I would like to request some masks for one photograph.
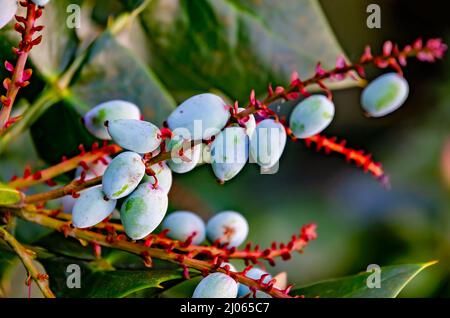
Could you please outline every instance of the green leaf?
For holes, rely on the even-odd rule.
[[[381,288],[368,288],[366,283],[369,276],[375,274],[372,272],[363,272],[356,275],[341,278],[333,279],[298,288],[291,292],[292,295],[303,295],[307,297],[336,298],[395,298],[408,283],[420,272],[424,269],[436,263],[436,261],[425,263],[400,265],[381,267]]]
[[[75,83],[71,86],[72,96],[76,101],[80,101],[83,103],[76,103],[77,109],[81,112],[85,112],[98,103],[113,99],[123,99],[134,103],[140,107],[146,120],[151,121],[160,126],[175,106],[175,103],[171,96],[161,84],[156,76],[127,49],[118,43],[114,36],[110,32],[105,32],[95,43],[90,49],[87,60],[84,65]]]
[[[268,84],[287,84],[293,71],[297,71],[302,77],[312,76],[318,61],[325,67],[333,67],[338,56],[343,53],[319,6],[318,1],[312,0],[290,0],[282,1],[262,0],[257,2],[250,0],[200,0],[194,1],[184,0],[168,3],[162,0],[154,0],[140,17],[152,46],[152,67],[168,87],[183,97],[195,91],[207,91],[213,88],[220,90],[230,97],[246,101],[251,89],[255,88],[257,93],[265,92]]]
[[[71,22],[71,16],[73,12],[67,12],[68,5],[81,5],[82,0],[57,0],[46,6],[42,16],[38,21],[38,25],[44,25],[45,27],[42,33],[42,42],[35,48],[31,52],[31,56],[33,63],[44,77],[49,79],[53,79],[68,67],[68,66],[73,59],[77,50],[79,42],[75,28],[69,26],[66,22]]]
[[[42,259],[41,261],[50,277],[50,285],[52,289],[58,297],[93,298],[109,298],[126,297],[139,292],[146,291],[146,295],[155,295],[163,291],[164,285],[176,283],[182,279],[181,271],[177,270],[147,269],[145,270],[98,270],[99,266],[93,266],[94,262],[90,263],[76,259],[61,257],[53,257]],[[80,288],[69,288],[66,282],[71,281],[70,275],[74,273],[67,270],[68,266],[75,263],[80,269]]]
[[[4,184],[0,183],[0,205],[4,205],[4,206],[17,204],[21,202],[22,198],[22,196],[21,192]]]
[[[93,284],[86,296],[96,298],[120,298],[125,297],[142,290],[150,289],[158,289],[162,290],[164,288],[162,284],[169,281],[177,280],[181,280],[182,276],[179,271],[159,270],[131,271],[132,270],[116,270],[118,271],[98,272],[92,275]]]

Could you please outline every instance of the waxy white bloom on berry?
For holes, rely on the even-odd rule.
[[[205,224],[201,218],[197,215],[189,211],[177,211],[168,215],[164,220],[162,224],[162,229],[169,229],[167,236],[175,240],[184,242],[190,237],[192,237],[192,244],[198,245],[202,243],[205,239]]]
[[[246,220],[240,213],[233,211],[223,211],[213,216],[207,223],[206,230],[206,234],[209,240],[212,242],[218,241],[222,244],[227,244],[228,247],[236,247],[243,243],[246,239],[248,234],[249,228],[248,224]]]
[[[250,138],[250,150],[253,161],[254,159],[262,168],[271,168],[278,162],[285,148],[287,137],[284,126],[279,122],[272,119],[266,119],[258,123],[255,130]]]
[[[155,176],[145,175],[143,179],[142,178],[142,182],[148,182],[154,185],[156,180],[155,179],[156,177],[158,185],[165,193],[169,193],[170,189],[172,185],[172,178],[173,180],[172,172],[165,162],[160,162],[150,166],[150,168],[155,174]]]
[[[51,0],[32,0],[32,3],[33,1],[36,5],[40,6],[44,6]]]
[[[126,196],[132,192],[139,184],[145,173],[145,166],[139,154],[132,152],[123,152],[114,158],[108,166],[103,176],[102,180],[103,190],[109,199],[118,199]]]
[[[295,136],[298,138],[307,138],[315,135],[323,131],[333,120],[335,109],[334,103],[325,96],[321,95],[313,95],[306,98],[295,107],[290,118],[290,128]]]
[[[369,84],[363,91],[361,98],[361,103],[364,110],[372,117],[381,117],[393,112],[403,105],[407,98],[409,93],[409,85],[405,78],[395,73],[388,73],[378,77]]]
[[[156,229],[162,221],[166,213],[168,205],[168,196],[162,189],[158,188],[155,189],[151,183],[144,183],[139,186],[130,196],[128,196],[122,205],[120,212],[120,217],[126,233],[132,239],[136,240],[144,238]]]
[[[209,139],[220,131],[226,124],[230,116],[230,113],[228,107],[221,97],[208,93],[193,96],[182,103],[171,113],[167,120],[167,124],[172,131],[179,128],[184,128],[188,130],[190,134],[190,139],[194,140]]]
[[[79,197],[75,201],[72,213],[72,222],[75,227],[80,228],[85,228],[93,226],[101,222],[106,218],[111,215],[115,208],[116,204],[116,200],[109,199],[105,199],[105,195],[102,190],[102,186],[100,185],[85,190],[81,192]]]
[[[217,272],[210,274],[201,280],[194,291],[192,298],[236,298],[237,296],[238,286],[235,280],[226,274]]]
[[[107,127],[108,131],[114,142],[123,148],[129,150],[142,154],[151,152],[157,149],[161,142],[160,129],[156,126],[149,122],[133,119],[117,119],[115,120],[108,121]]]
[[[197,144],[191,147],[190,141],[185,139],[179,135],[175,135],[169,142],[167,146],[168,150],[171,151],[172,159],[168,160],[167,163],[171,170],[176,173],[186,173],[194,169],[198,164],[200,160],[202,153],[202,148],[201,144]]]
[[[1,29],[12,20],[16,13],[18,8],[17,1],[18,0],[0,0],[0,29]]]
[[[211,163],[214,174],[222,182],[230,180],[234,177],[243,169],[249,158],[249,139],[244,128],[240,127],[230,127],[223,130],[215,139],[211,147]]]
[[[121,100],[114,100],[102,103],[96,106],[86,113],[83,119],[85,127],[91,134],[100,139],[107,140],[111,140],[111,137],[104,123],[108,121],[110,122],[117,119],[132,119],[139,120],[141,117],[141,113],[138,107],[132,103]]]

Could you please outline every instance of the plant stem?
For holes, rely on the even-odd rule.
[[[6,130],[4,132],[0,139],[0,153],[3,153],[6,149],[9,142],[26,130],[42,113],[52,105],[57,102],[61,99],[55,92],[54,90],[46,88],[40,95],[25,113],[22,119],[10,127]]]
[[[16,98],[19,91],[22,86],[22,80],[25,67],[29,55],[29,51],[33,45],[32,43],[33,41],[32,36],[34,32],[33,30],[36,17],[36,5],[30,2],[27,6],[27,12],[26,21],[24,22],[25,30],[23,31],[21,43],[25,44],[25,48],[23,49],[20,48],[18,52],[19,56],[16,64],[14,68],[11,80],[6,94],[7,104],[3,103],[3,105],[0,111],[0,131],[3,131],[9,119],[12,108]]]
[[[25,199],[25,203],[29,204],[39,202],[44,202],[62,197],[69,194],[75,193],[84,189],[100,184],[102,181],[102,177],[101,176],[86,180],[75,180],[64,186],[60,188],[37,194],[27,196]],[[167,160],[171,158],[171,151],[166,151],[154,157],[149,159],[146,163],[147,167],[148,166]]]
[[[240,259],[253,262],[260,260],[272,261],[279,256],[285,259],[289,259],[292,252],[297,252],[301,253],[307,245],[310,238],[304,236],[302,233],[310,231],[315,236],[315,225],[310,224],[303,227],[300,236],[293,235],[290,242],[286,244],[280,244],[264,249],[255,246],[253,249],[249,246],[242,250],[222,248],[214,245],[210,246],[196,245],[171,239],[160,234],[151,234],[147,236],[146,240],[150,240],[152,244],[164,247],[170,246],[172,248],[186,253],[193,252],[207,255],[212,258],[219,256],[229,259]],[[50,217],[57,218],[67,222],[72,221],[72,215],[52,210],[39,210],[31,205],[24,208],[31,213],[40,213]],[[101,222],[92,228],[100,230],[113,230],[123,234],[125,233],[123,225],[109,222]]]
[[[16,179],[10,182],[9,186],[16,188],[25,188],[46,181],[76,168],[83,162],[87,164],[94,162],[98,160],[106,155],[114,154],[122,150],[119,146],[113,144],[113,145],[106,146],[99,149],[93,150],[89,152],[84,153],[43,170],[40,171],[32,175],[25,177]]]
[[[225,269],[221,267],[217,268],[214,263],[193,258],[186,254],[181,254],[163,249],[147,247],[143,244],[122,240],[111,241],[105,235],[87,230],[78,229],[69,227],[69,223],[52,218],[42,214],[34,213],[30,212],[25,209],[6,209],[10,212],[23,219],[64,233],[64,235],[98,244],[105,247],[113,248],[132,253],[138,255],[167,261],[203,272],[220,272],[227,273]],[[268,287],[256,280],[247,277],[242,273],[228,273],[239,282],[267,293],[274,297],[281,298],[291,298],[286,292],[272,287]],[[5,207],[0,210],[5,212]]]
[[[45,275],[40,273],[33,263],[34,253],[24,247],[7,231],[2,227],[0,227],[0,236],[14,251],[20,259],[27,271],[30,276],[36,283],[40,289],[43,295],[47,298],[55,298],[55,296],[51,290],[48,283],[48,277]]]

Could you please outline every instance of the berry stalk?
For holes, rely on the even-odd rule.
[[[234,248],[222,247],[216,244],[209,246],[205,246],[192,244],[191,240],[181,241],[174,240],[167,237],[165,232],[158,234],[151,234],[147,236],[145,241],[147,246],[157,246],[166,249],[175,250],[186,253],[190,253],[193,255],[201,255],[210,258],[214,258],[219,257],[225,260],[232,259],[242,259],[248,264],[255,264],[265,260],[271,265],[275,265],[275,259],[280,258],[284,260],[289,260],[293,252],[301,253],[307,245],[309,241],[316,238],[316,224],[309,224],[302,227],[299,235],[292,235],[291,240],[286,243],[281,243],[273,242],[269,248],[262,249],[257,245],[253,246],[249,243],[241,250]],[[124,230],[123,225],[106,221],[92,227],[93,230],[104,230],[112,237],[124,236]],[[37,209],[33,206],[27,206],[26,209],[30,212],[40,213],[50,217],[59,219],[66,222],[70,222],[73,215],[60,212],[59,210],[53,210]]]
[[[215,258],[211,261],[200,260],[195,258],[188,254],[182,254],[172,250],[148,247],[144,244],[122,240],[111,240],[105,235],[91,231],[71,228],[69,223],[41,214],[29,212],[25,209],[2,209],[3,212],[11,212],[15,215],[23,219],[63,233],[66,237],[68,236],[106,247],[114,248],[142,256],[147,264],[151,264],[151,259],[154,258],[163,260],[178,264],[184,268],[186,273],[187,268],[195,269],[204,274],[215,272],[221,272],[227,274],[239,282],[249,287],[254,290],[259,290],[267,293],[276,298],[291,298],[288,294],[290,287],[285,290],[281,290],[273,287],[274,282],[273,280],[267,283],[263,283],[262,280],[256,280],[246,277],[245,274],[249,267],[243,272],[230,272],[228,268],[224,267],[220,267],[222,262],[221,258]],[[305,236],[312,239],[315,237]]]
[[[23,264],[27,271],[29,276],[26,283],[29,286],[31,283],[30,279],[34,280],[40,289],[43,295],[47,298],[55,298],[55,296],[51,290],[48,283],[48,275],[40,273],[33,263],[33,259],[35,256],[33,251],[27,249],[18,242],[9,232],[4,229],[4,227],[0,227],[0,238],[12,248],[19,258]]]
[[[30,50],[36,45],[40,43],[42,39],[42,35],[35,38],[32,36],[37,32],[42,31],[43,26],[35,26],[35,22],[42,14],[42,8],[38,8],[32,1],[24,1],[19,4],[27,8],[26,17],[15,16],[17,21],[18,21],[15,26],[16,31],[20,33],[22,38],[19,44],[18,48],[14,48],[14,52],[18,57],[18,59],[15,66],[6,60],[5,66],[8,71],[12,73],[11,78],[6,78],[3,82],[3,87],[7,90],[6,95],[0,97],[0,102],[2,106],[0,112],[0,132],[2,132],[11,124],[18,120],[14,118],[10,120],[10,114],[17,95],[20,89],[29,85],[28,81],[32,74],[32,69],[25,69]]]
[[[107,155],[111,155],[120,152],[121,148],[114,144],[110,145],[106,145],[100,148],[98,146],[95,142],[90,152],[86,152],[83,147],[79,146],[81,150],[80,154],[69,159],[64,160],[60,163],[43,170],[32,173],[30,169],[26,169],[22,178],[13,178],[9,184],[9,186],[19,189],[28,187],[39,183],[46,182],[57,176],[58,176],[74,169],[81,165],[86,165],[101,159],[102,158]]]
[[[255,98],[253,90],[250,97],[250,101],[244,111],[235,114],[235,119],[242,119],[261,110],[266,109],[269,104],[280,99],[291,100],[301,96],[299,95],[310,96],[306,88],[313,85],[318,85],[329,94],[332,94],[323,82],[328,79],[336,80],[340,81],[352,75],[352,72],[357,72],[360,77],[365,77],[364,67],[371,64],[379,68],[383,68],[392,67],[396,72],[403,73],[401,67],[406,66],[408,58],[416,58],[423,62],[432,62],[442,58],[448,47],[439,39],[429,39],[424,45],[422,40],[418,39],[411,45],[407,45],[400,51],[398,44],[394,44],[390,41],[385,42],[382,55],[373,56],[370,47],[367,46],[358,63],[347,64],[342,56],[338,58],[335,69],[327,70],[322,69],[320,61],[317,65],[315,74],[310,78],[303,80],[299,78],[297,73],[293,73],[290,86],[287,89],[279,85],[275,90],[269,85],[267,96],[260,102]]]

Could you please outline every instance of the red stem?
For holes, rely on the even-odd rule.
[[[42,13],[42,8],[36,8],[36,6],[33,2],[29,1],[27,3],[22,5],[27,7],[26,18],[16,16],[16,19],[20,22],[16,24],[16,30],[22,34],[22,39],[19,44],[19,48],[13,51],[19,56],[17,62],[13,70],[11,79],[8,78],[4,81],[7,91],[5,96],[1,96],[1,101],[2,107],[0,111],[0,131],[4,131],[4,129],[8,127],[11,110],[20,89],[28,85],[28,79],[31,73],[25,76],[24,72],[29,53],[33,46],[39,44],[41,40],[41,36],[33,40],[33,34],[37,31],[43,30],[41,27],[35,28],[35,21],[39,18]],[[24,26],[20,25],[22,22]]]

